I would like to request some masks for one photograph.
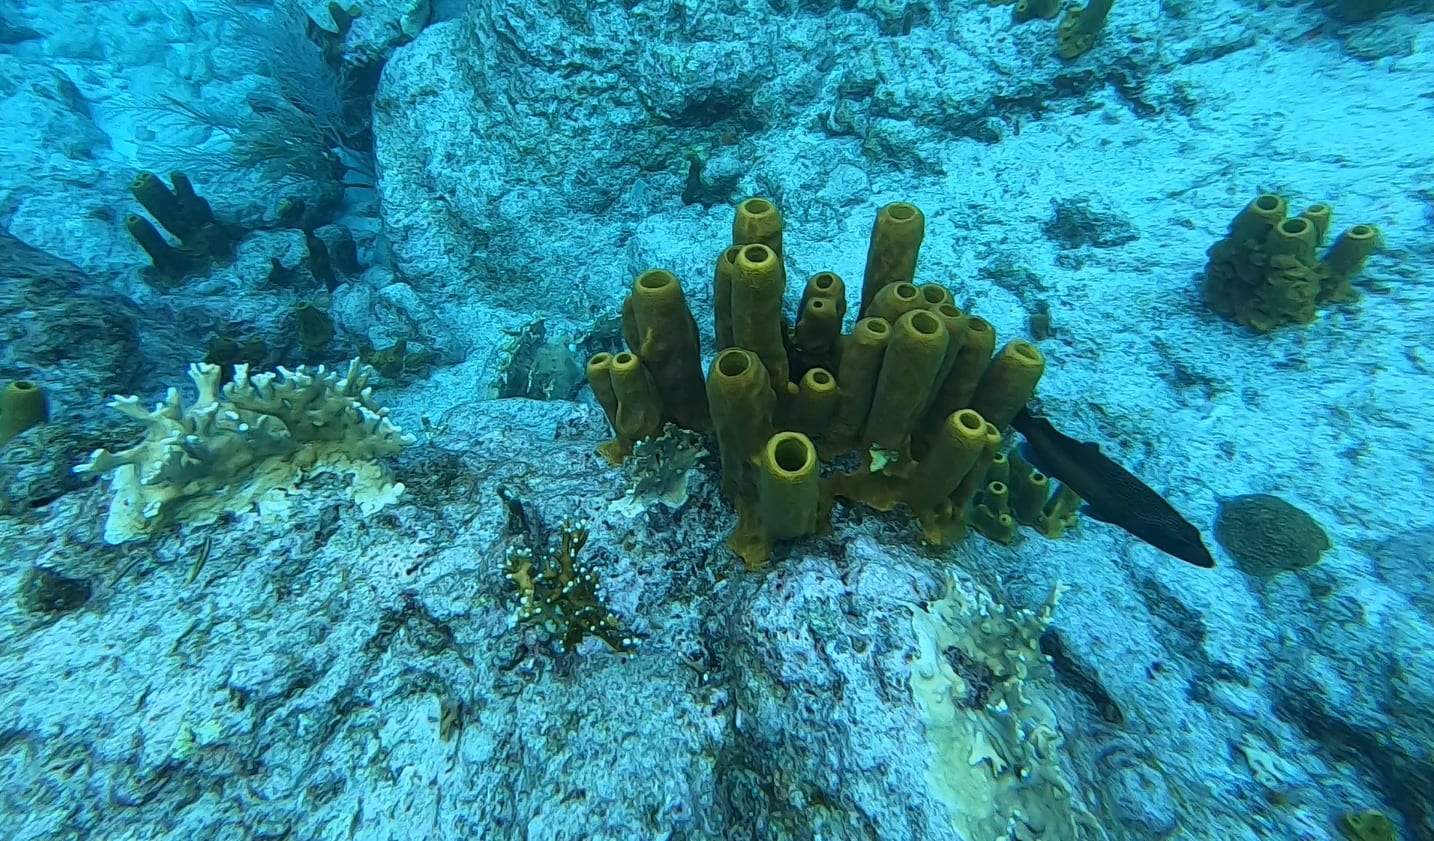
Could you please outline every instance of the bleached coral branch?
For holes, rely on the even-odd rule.
[[[415,440],[387,418],[387,410],[377,404],[367,383],[372,370],[354,360],[345,372],[305,368],[250,374],[247,365],[237,365],[233,382],[221,387],[221,368],[206,364],[191,365],[188,374],[198,393],[195,402],[185,406],[177,389],[170,388],[164,400],[147,412],[135,397],[115,397],[109,405],[146,426],[144,439],[132,447],[116,452],[100,449],[74,470],[80,474],[109,476],[114,493],[104,535],[110,544],[147,537],[169,522],[212,523],[221,513],[243,511],[268,492],[292,488],[306,476],[327,471],[353,474],[349,493],[367,512],[395,498],[403,490],[374,459],[395,454]]]

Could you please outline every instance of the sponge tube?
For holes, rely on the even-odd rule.
[[[701,368],[701,352],[697,327],[677,278],[670,271],[649,269],[637,277],[624,304],[622,316],[624,336],[631,350],[639,356],[650,373],[660,399],[663,417],[687,429],[704,430],[710,427]]]
[[[883,206],[878,213],[872,229],[862,289],[861,314],[867,315],[867,309],[879,290],[893,282],[913,282],[919,249],[924,238],[925,217],[918,208],[908,203],[898,202]]]
[[[766,367],[772,389],[779,396],[786,397],[789,378],[789,364],[785,346],[782,319],[782,307],[785,285],[785,273],[776,253],[766,245],[751,244],[742,247],[736,258],[737,273],[732,286],[732,314],[733,336],[736,345],[753,351]]]
[[[717,438],[722,468],[724,492],[735,501],[751,493],[754,489],[752,466],[771,433],[775,397],[765,368],[755,353],[743,348],[729,348],[716,355],[710,367],[706,385],[708,400],[712,410],[712,423]]]
[[[867,440],[885,449],[903,451],[907,448],[911,436],[933,393],[949,342],[949,337],[942,321],[924,308],[907,312],[894,325],[878,378],[866,427]]]
[[[816,529],[820,495],[818,481],[818,457],[814,446],[808,437],[798,432],[783,431],[771,436],[764,448],[758,487],[758,503],[762,527],[772,539],[791,539],[812,533]]]
[[[0,393],[0,447],[21,433],[33,427],[49,420],[49,408],[45,392],[34,382],[27,380],[19,380],[9,383]]]
[[[1008,343],[994,359],[981,380],[972,398],[971,407],[999,430],[1004,429],[1033,396],[1038,381],[1043,374],[1045,361],[1039,349],[1025,340],[1015,340]]]
[[[742,245],[758,243],[765,245],[773,251],[780,261],[783,251],[783,218],[774,204],[766,199],[753,197],[745,200],[738,204],[732,230],[732,241],[734,245]]]

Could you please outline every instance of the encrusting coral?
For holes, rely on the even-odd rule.
[[[1058,586],[1039,610],[1018,610],[1002,605],[961,577],[950,577],[943,597],[912,610],[912,626],[917,652],[910,662],[909,687],[923,719],[931,754],[930,780],[933,799],[944,806],[956,837],[1073,841],[1106,837],[1076,796],[1060,765],[1063,740],[1055,714],[1048,704],[1025,690],[1051,675],[1051,665],[1040,649],[1040,640],[1049,624],[1062,591]]]
[[[1278,497],[1265,494],[1251,494],[1221,500],[1218,506],[1214,529],[1216,540],[1236,561],[1242,571],[1252,576],[1269,577],[1281,572],[1301,569],[1317,564],[1323,553],[1332,546],[1327,534],[1314,518],[1303,510]]]
[[[921,210],[903,202],[882,207],[872,228],[859,317],[852,334],[841,334],[846,284],[832,272],[818,272],[806,282],[796,325],[783,322],[782,303],[786,287],[781,218],[773,202],[758,197],[738,205],[732,243],[717,256],[713,289],[718,349],[700,393],[693,388],[692,367],[700,356],[692,317],[675,277],[662,270],[639,275],[622,312],[629,351],[596,354],[586,366],[593,389],[617,435],[598,449],[614,463],[624,460],[638,441],[656,434],[667,421],[710,424],[718,442],[723,490],[739,516],[727,545],[751,568],[766,563],[775,542],[826,530],[833,498],[840,497],[886,512],[904,505],[919,522],[924,539],[937,545],[959,540],[967,531],[968,510],[983,487],[989,511],[978,510],[974,524],[1004,542],[1013,538],[1018,521],[1055,537],[1072,521],[1071,496],[1024,472],[1012,516],[1004,484],[994,489],[986,476],[1002,444],[1001,431],[1029,401],[1044,370],[1044,358],[1036,347],[1018,339],[998,351],[991,325],[956,308],[949,291],[935,284],[915,284],[917,258],[925,229]],[[820,465],[851,451],[863,457],[857,470],[822,478]],[[660,295],[662,319],[643,317]]]
[[[100,449],[74,471],[84,475],[107,476],[114,492],[105,529],[105,541],[115,544],[147,537],[168,523],[202,524],[212,522],[222,513],[246,510],[268,492],[294,487],[302,478],[321,472],[352,473],[349,494],[366,514],[396,499],[404,489],[375,458],[395,454],[416,440],[387,419],[387,411],[375,402],[367,382],[373,370],[353,360],[344,374],[320,367],[250,374],[247,364],[234,365],[233,382],[222,384],[223,368],[214,364],[191,364],[188,375],[198,391],[195,401],[185,405],[177,388],[170,388],[164,401],[147,411],[136,397],[115,397],[109,405],[145,425],[143,441],[118,452]]]

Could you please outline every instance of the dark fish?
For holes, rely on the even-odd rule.
[[[1199,530],[1178,513],[1166,500],[1135,476],[1100,452],[1097,445],[1072,439],[1057,431],[1048,420],[1023,409],[1011,423],[1027,440],[1028,460],[1038,469],[1068,486],[1086,502],[1085,512],[1093,518],[1119,527],[1157,549],[1199,567],[1214,567],[1214,560],[1203,542]]]

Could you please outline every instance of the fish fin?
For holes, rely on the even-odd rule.
[[[1108,514],[1102,510],[1090,504],[1081,505],[1080,511],[1087,516],[1098,521],[1124,528],[1117,515],[1112,514]]]

